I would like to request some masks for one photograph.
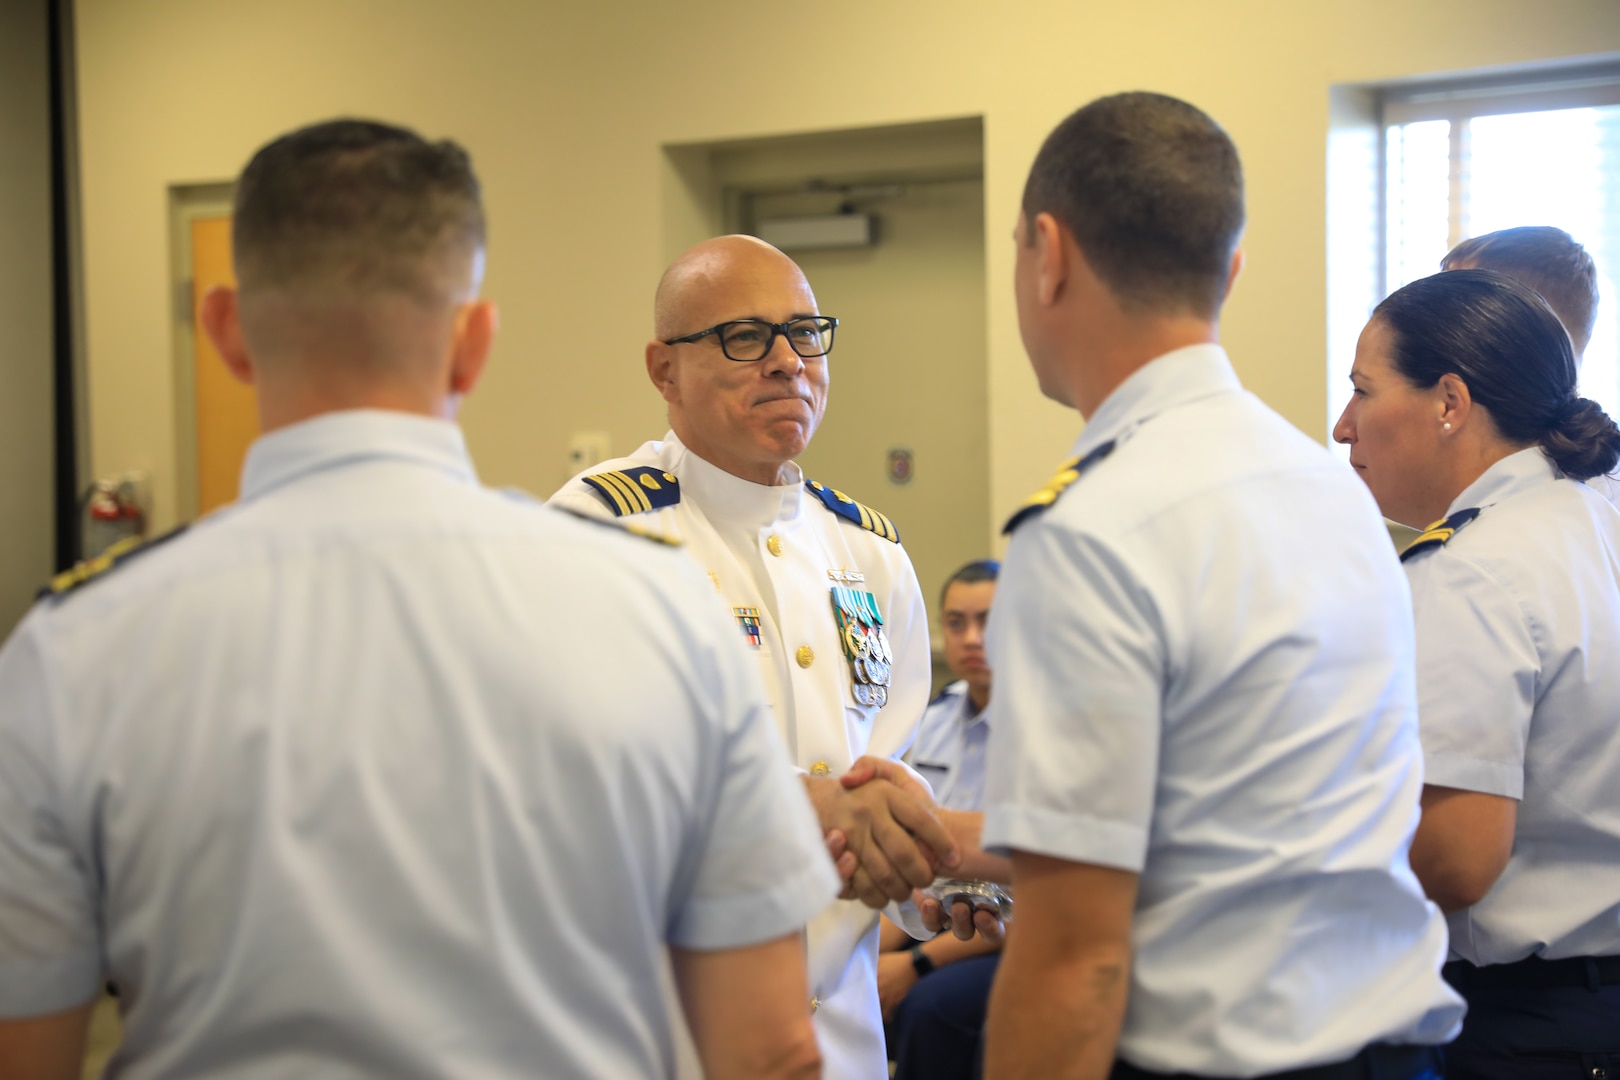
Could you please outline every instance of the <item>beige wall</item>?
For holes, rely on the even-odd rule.
[[[41,0],[0,0],[0,640],[8,634],[53,569],[53,339],[49,100],[46,4]]]
[[[1229,310],[1225,338],[1248,385],[1310,434],[1323,436],[1326,402],[1325,165],[1331,85],[1620,50],[1615,0],[1342,0],[1338,3],[1170,0],[1153,3],[827,0],[807,19],[815,63],[796,64],[781,42],[805,10],[756,0],[578,4],[529,0],[326,0],[226,6],[202,0],[79,0],[92,441],[97,472],[148,467],[156,482],[158,524],[174,508],[172,387],[165,214],[167,185],[228,178],[263,139],[294,124],[339,113],[377,114],[464,141],[486,181],[493,235],[488,292],[503,302],[503,334],[487,384],[465,417],[486,480],[549,489],[571,431],[604,429],[620,450],[662,430],[661,411],[640,367],[649,297],[671,238],[691,223],[665,214],[674,181],[664,166],[662,145],[966,116],[984,117],[987,256],[989,498],[993,522],[1044,480],[1077,431],[1078,419],[1041,400],[1022,358],[1010,294],[1012,222],[1025,170],[1046,131],[1071,108],[1100,93],[1143,86],[1183,96],[1206,108],[1230,129],[1245,156],[1249,185],[1248,269]]]

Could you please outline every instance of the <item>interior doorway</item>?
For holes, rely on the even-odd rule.
[[[809,244],[824,242],[827,228],[859,237],[860,229],[837,229],[839,215],[868,216],[870,241],[848,247],[783,247],[804,269],[823,313],[839,317],[827,418],[800,463],[807,474],[876,507],[897,524],[930,604],[951,572],[969,560],[986,557],[984,538],[989,535],[988,362],[982,119],[975,117],[894,126],[666,147],[666,260],[707,236],[730,231],[772,236],[773,223],[808,220]]]
[[[171,190],[172,245],[176,304],[175,358],[177,495],[179,520],[188,521],[235,501],[246,451],[259,432],[252,390],[233,379],[202,329],[199,319],[201,298],[216,285],[235,286],[230,240],[232,186],[228,184],[177,187]]]

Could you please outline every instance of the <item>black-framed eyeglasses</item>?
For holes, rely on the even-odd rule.
[[[795,319],[782,323],[772,323],[764,320],[746,319],[724,322],[692,334],[663,341],[667,345],[694,343],[712,334],[716,337],[726,358],[739,362],[757,361],[769,354],[778,335],[784,337],[794,352],[802,358],[814,358],[830,354],[839,320],[832,317],[817,316]]]

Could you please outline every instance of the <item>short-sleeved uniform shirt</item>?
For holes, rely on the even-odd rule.
[[[756,662],[776,724],[797,767],[816,775],[840,776],[863,753],[896,759],[908,749],[929,696],[930,666],[926,607],[911,562],[891,521],[863,507],[858,523],[829,510],[823,497],[834,492],[789,466],[787,483],[763,486],[729,474],[685,447],[671,430],[661,441],[648,442],[626,457],[601,463],[567,483],[549,501],[577,512],[609,518],[626,508],[625,519],[681,540],[682,550],[706,572],[716,594],[735,620],[738,652]],[[829,905],[807,928],[807,948],[816,1024],[828,1078],[881,1080],[888,1070],[876,980],[878,915],[855,900]],[[885,704],[866,704],[857,698],[857,679],[842,646],[835,592],[868,596],[876,607],[893,653]],[[623,509],[583,478],[594,475],[628,504]]]
[[[678,551],[478,486],[457,427],[425,416],[360,411],[330,414],[263,436],[248,453],[240,502],[64,596],[39,603],[0,653],[0,1017],[46,1014],[91,1000],[104,977],[118,984],[126,1028],[112,1076],[622,1077],[668,1075],[673,1069],[666,945],[713,951],[790,934],[839,887],[747,664],[739,659],[701,577]]]
[[[1411,584],[1417,628],[1417,678],[1427,783],[1519,800],[1513,847],[1506,869],[1481,902],[1449,916],[1453,954],[1481,966],[1525,959],[1620,955],[1620,599],[1620,514],[1596,492],[1563,476],[1540,449],[1531,447],[1497,461],[1456,498],[1447,515],[1472,507],[1481,512],[1441,546],[1414,551],[1404,564]]]
[[[966,681],[957,681],[947,685],[929,705],[919,725],[916,739],[908,756],[912,766],[930,785],[939,804],[950,810],[977,811],[984,805],[985,757],[991,720],[989,706],[982,710],[974,708]]]
[[[1077,457],[1114,442],[1049,508],[1018,526],[1004,561],[987,642],[996,681],[984,844],[1139,873],[1129,1000],[1117,1052],[1139,1068],[1214,1076],[1249,1076],[1348,1059],[1370,1042],[1440,1043],[1456,1035],[1464,1006],[1438,975],[1445,955],[1445,925],[1407,865],[1422,780],[1412,668],[1411,600],[1375,507],[1355,474],[1242,389],[1222,349],[1211,344],[1169,352],[1133,374],[1098,408],[1074,450]]]

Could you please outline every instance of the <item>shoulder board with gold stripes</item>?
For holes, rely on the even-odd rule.
[[[60,598],[124,565],[136,556],[153,549],[182,534],[188,526],[182,525],[157,538],[147,541],[140,537],[128,537],[112,545],[94,558],[82,561],[52,578],[50,582],[39,590],[37,599]]]
[[[1400,557],[1402,562],[1423,551],[1442,546],[1460,529],[1479,515],[1480,508],[1466,508],[1432,524],[1401,552]]]
[[[618,517],[660,509],[675,505],[680,501],[680,491],[676,475],[655,467],[635,467],[585,476],[583,479]]]
[[[682,547],[682,541],[651,528],[644,527],[627,521],[617,520],[610,521],[576,510],[564,505],[552,504],[555,508],[580,520],[602,527],[629,534],[672,547]]]
[[[1116,448],[1116,440],[1110,440],[1098,446],[1082,457],[1073,458],[1063,464],[1048,483],[1028,498],[1020,509],[1007,521],[1002,530],[1003,535],[1010,535],[1020,524],[1042,512],[1056,502],[1060,495],[1091,467],[1108,456]]]
[[[897,529],[891,519],[877,511],[851,498],[840,491],[826,486],[816,481],[807,479],[805,483],[806,488],[828,509],[849,521],[896,544],[900,543]]]

